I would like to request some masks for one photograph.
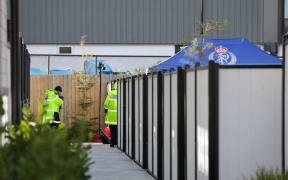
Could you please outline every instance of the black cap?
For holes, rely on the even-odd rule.
[[[56,86],[54,90],[62,92],[62,90],[61,86]]]

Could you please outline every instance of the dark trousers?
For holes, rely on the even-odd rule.
[[[54,121],[59,121],[60,122],[60,117],[58,112],[54,112]],[[50,124],[51,126],[52,127],[56,127],[57,129],[60,124],[60,123],[54,123],[54,122]]]
[[[117,136],[117,132],[118,130],[117,125],[109,125],[111,139],[110,142],[111,145],[117,145],[117,139],[118,141]]]
[[[51,123],[50,125],[51,127],[55,127],[58,128],[59,124],[60,123]]]

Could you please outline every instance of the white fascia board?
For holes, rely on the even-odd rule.
[[[93,55],[122,56],[173,56],[175,52],[175,48],[174,45],[150,45],[134,44],[124,45],[126,44],[118,45],[112,45],[100,44],[94,45],[88,44],[83,47],[85,48],[83,48],[79,45],[71,44],[72,45],[66,44],[61,44],[63,45],[55,44],[46,44],[48,45],[40,44],[28,44],[27,47],[30,54],[40,54],[59,55],[59,47],[72,47],[72,53],[68,55],[82,55],[83,49],[86,54],[87,53]]]
[[[44,45],[36,44],[38,45],[34,44],[32,45],[26,44],[27,46],[27,48],[30,54],[52,54],[50,55],[55,54],[59,54],[59,50],[57,50],[57,46],[55,45]]]

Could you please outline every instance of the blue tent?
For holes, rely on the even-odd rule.
[[[50,70],[50,73],[54,75],[70,75],[71,73],[71,69],[61,69],[63,70],[57,69],[54,69]]]
[[[84,65],[86,69],[88,74],[95,74],[95,68],[96,60],[94,59],[92,60],[85,60],[85,61]],[[102,71],[103,74],[113,74],[113,71],[111,67],[107,63],[105,60],[102,60],[98,59],[97,62],[97,66],[98,68],[99,66],[100,61],[103,65],[104,63],[105,70]],[[99,75],[100,71],[97,67],[97,73],[98,73]]]
[[[207,65],[209,60],[213,60],[217,63],[223,65],[261,65],[282,64],[281,60],[265,52],[255,45],[250,42],[245,38],[236,38],[232,39],[205,39],[203,44],[206,43],[213,43],[213,48],[205,50],[205,54],[200,66]],[[152,68],[155,68],[161,70],[169,70],[172,68],[176,69],[183,66],[188,64],[192,67],[194,67],[194,63],[191,58],[187,54],[191,54],[192,50],[195,46],[193,44],[188,46],[167,60]],[[195,62],[200,62],[200,58],[198,56],[194,56]]]
[[[30,68],[30,74],[33,75],[44,75],[49,73],[47,72],[43,71],[37,68]]]

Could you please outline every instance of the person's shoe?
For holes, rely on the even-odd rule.
[[[115,146],[112,144],[110,144],[110,147],[113,148]]]

